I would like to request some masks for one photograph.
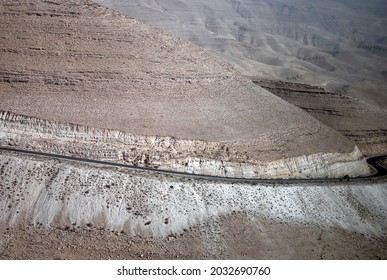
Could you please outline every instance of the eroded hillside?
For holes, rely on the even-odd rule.
[[[28,1],[23,4],[3,0],[1,22],[4,29],[0,46],[2,51],[0,69],[1,103],[0,110],[64,124],[70,123],[100,129],[110,129],[142,136],[171,137],[181,140],[197,140],[224,145],[255,162],[266,162],[318,154],[348,154],[350,159],[358,162],[362,174],[367,168],[359,155],[351,156],[355,149],[355,145],[337,132],[327,127],[303,111],[293,106],[244,78],[229,65],[212,57],[202,49],[171,36],[159,30],[88,1]],[[227,154],[225,149],[223,154],[212,159],[222,160]],[[319,160],[324,164],[323,156]],[[341,175],[346,175],[346,168]]]
[[[77,125],[57,123],[6,112],[0,112],[0,139],[2,146],[35,151],[93,159],[166,170],[228,177],[249,178],[338,178],[347,176],[354,177],[367,175],[370,171],[363,156],[356,146],[350,153],[319,153],[294,157],[263,161],[254,158],[232,145],[224,143],[195,140],[184,140],[171,137],[135,135],[122,131],[103,129],[99,129]]]
[[[386,1],[352,1],[337,0],[321,1],[299,0],[249,0],[237,1],[215,0],[210,1],[200,0],[169,0],[157,1],[123,0],[97,0],[99,3],[120,11],[134,18],[141,19],[201,46],[231,63],[244,75],[324,86],[328,92],[343,92],[379,106],[387,108],[387,96],[385,90],[387,86],[386,76],[387,70],[387,31]]]
[[[356,143],[364,155],[378,155],[387,154],[387,112],[383,110],[370,105],[355,98],[346,95],[342,93],[336,93],[328,92],[321,87],[307,85],[305,84],[259,79],[252,79],[255,83],[266,89],[287,101],[301,108],[323,123],[341,133]]]

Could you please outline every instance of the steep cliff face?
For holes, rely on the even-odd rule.
[[[270,161],[259,161],[252,159],[245,153],[241,153],[230,143],[209,142],[196,140],[188,140],[157,136],[139,136],[120,131],[90,128],[78,125],[62,124],[14,114],[3,111],[0,115],[0,138],[2,146],[8,146],[31,150],[102,160],[183,172],[221,176],[252,178],[334,178],[346,176],[356,176],[367,175],[370,171],[357,146],[351,153],[321,153]]]

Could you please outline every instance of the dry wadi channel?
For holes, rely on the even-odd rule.
[[[5,27],[0,40],[0,140],[1,146],[163,169],[222,176],[274,178],[328,178],[365,175],[371,173],[358,146],[330,127],[243,77],[228,64],[209,55],[202,49],[143,23],[88,1],[1,1],[0,24]],[[385,259],[387,250],[387,194],[386,179],[366,181],[292,184],[227,182],[129,170],[0,150],[0,259],[176,259],[240,259],[244,258],[331,259]]]

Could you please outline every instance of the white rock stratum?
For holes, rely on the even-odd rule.
[[[259,161],[255,159],[250,159],[248,155],[237,151],[228,143],[223,143],[178,139],[172,137],[150,136],[141,136],[115,130],[99,129],[69,124],[62,124],[14,114],[3,111],[0,115],[0,143],[4,146],[9,146],[24,149],[115,162],[141,166],[147,166],[161,169],[201,174],[232,177],[247,178],[335,178],[347,176],[355,177],[369,174],[369,169],[363,156],[356,146],[352,152],[346,153],[320,153],[269,161]]]

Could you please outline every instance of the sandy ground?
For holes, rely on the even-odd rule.
[[[317,259],[387,259],[387,238],[377,238],[354,232],[350,232],[340,229],[323,229],[309,225],[298,227],[272,221],[263,220],[253,214],[236,212],[207,222],[188,229],[180,234],[172,235],[166,238],[132,237],[124,233],[108,231],[90,228],[72,230],[65,228],[59,228],[47,230],[30,227],[24,227],[0,230],[2,241],[0,245],[0,259],[118,259]]]

